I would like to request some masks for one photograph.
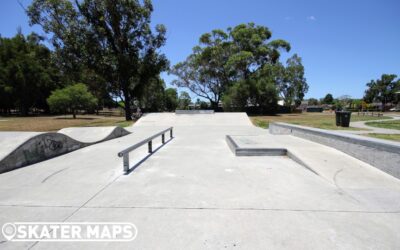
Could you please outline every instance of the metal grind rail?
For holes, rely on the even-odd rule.
[[[152,145],[152,141],[159,136],[161,136],[161,137],[162,144],[165,144],[165,135],[169,130],[170,138],[171,140],[173,137],[173,127],[170,127],[160,132],[141,141],[125,149],[118,153],[118,157],[123,157],[123,171],[126,173],[130,172],[129,171],[129,153],[147,143],[148,145],[148,153],[152,153],[153,152]]]

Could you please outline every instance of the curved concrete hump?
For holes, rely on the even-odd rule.
[[[236,112],[228,113],[220,113],[192,113],[188,114],[166,113],[154,113],[144,114],[133,126],[171,126],[175,127],[184,126],[205,126],[203,127],[212,126],[253,126],[251,122],[246,113],[234,113]]]
[[[69,128],[63,129],[57,132],[42,133],[38,132],[0,132],[0,139],[1,143],[0,148],[0,173],[6,172],[45,160],[51,158],[97,143],[126,135],[131,133],[124,129],[119,127],[88,127],[86,128]]]
[[[114,126],[107,127],[75,127],[65,128],[58,131],[58,132],[68,136],[71,138],[81,142],[88,143],[96,143],[127,135],[127,134],[131,133],[123,128]]]

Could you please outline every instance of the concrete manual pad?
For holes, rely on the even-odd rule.
[[[129,242],[79,242],[73,243],[41,242],[29,245],[35,249],[267,249],[397,249],[400,245],[400,184],[399,180],[343,153],[329,147],[291,136],[270,135],[268,131],[249,125],[244,114],[221,114],[180,115],[163,113],[143,116],[132,128],[133,133],[117,139],[93,145],[56,158],[0,175],[0,207],[8,210],[5,216],[0,216],[0,224],[20,220],[22,210],[31,221],[106,222],[129,222],[135,224],[138,230],[137,239]],[[118,152],[170,126],[174,126],[174,138],[156,151],[127,175],[123,174],[122,159],[116,156]],[[226,135],[241,136],[250,143],[283,145],[306,159],[307,164],[313,166],[318,175],[301,166],[286,156],[264,156],[236,157],[230,150],[225,140]],[[148,154],[145,146],[131,153],[132,166]],[[13,248],[13,242],[4,242],[0,247]],[[35,212],[32,207],[44,208],[48,213]],[[161,145],[159,141],[155,139],[153,149]],[[193,116],[194,122],[187,116]]]

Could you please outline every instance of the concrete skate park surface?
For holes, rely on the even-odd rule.
[[[0,224],[18,221],[117,222],[129,222],[135,224],[138,230],[137,238],[130,242],[85,242],[9,242],[0,237],[0,248],[5,249],[29,248],[34,249],[156,249],[397,249],[400,245],[400,181],[370,165],[332,148],[290,135],[272,135],[266,130],[252,126],[245,114],[216,114],[182,115],[160,113],[145,115],[131,128],[134,133],[116,139],[92,145],[58,157],[0,175]],[[122,160],[117,156],[118,152],[170,126],[174,126],[174,139],[162,146],[159,141],[154,141],[153,148],[161,147],[127,175],[123,175]],[[234,156],[225,140],[226,135],[231,135],[243,143],[265,147],[265,144],[284,145],[303,157],[317,174],[302,166],[286,156]],[[147,147],[131,152],[131,163],[140,162],[147,154]]]
[[[0,173],[8,171],[35,163],[79,149],[95,143],[108,140],[129,134],[129,132],[124,129],[119,127],[112,126],[110,127],[89,127],[81,128],[77,127],[63,129],[55,133],[23,132],[0,132],[0,139],[1,143],[0,148]]]
[[[340,132],[302,126],[285,123],[271,123],[269,129],[270,133],[275,134],[288,134],[326,145],[344,152],[363,161],[373,165],[383,171],[387,172],[395,177],[400,178],[400,143],[398,142],[372,138]]]

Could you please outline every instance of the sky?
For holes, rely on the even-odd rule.
[[[297,0],[203,0],[199,1],[179,0],[153,0],[154,9],[152,24],[164,24],[167,28],[167,43],[161,50],[168,58],[172,65],[184,60],[191,52],[192,48],[197,45],[200,35],[215,29],[224,29],[243,23],[253,22],[258,25],[267,26],[272,32],[272,39],[283,39],[289,42],[292,48],[289,53],[282,52],[281,62],[285,62],[287,58],[296,53],[302,58],[305,69],[305,76],[310,87],[306,97],[322,98],[329,92],[335,97],[349,95],[355,98],[362,98],[366,83],[373,79],[377,79],[384,73],[400,75],[400,0],[312,0],[303,1]],[[0,34],[4,37],[14,36],[19,26],[26,35],[32,31],[44,34],[38,26],[30,27],[26,16],[22,8],[16,0],[1,0],[0,5]],[[175,77],[163,72],[162,76],[168,85]],[[31,0],[19,0],[24,6],[28,6]]]

